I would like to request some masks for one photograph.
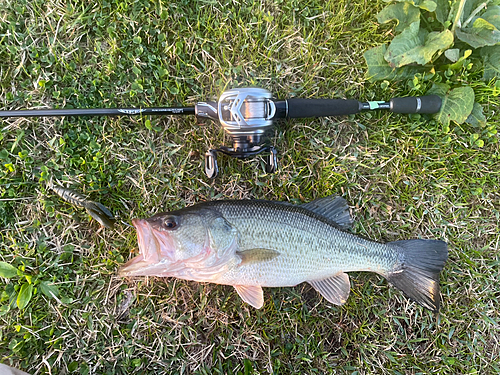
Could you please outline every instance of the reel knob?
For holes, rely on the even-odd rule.
[[[208,177],[212,179],[216,177],[218,174],[218,170],[217,157],[216,150],[211,149],[205,153],[205,172]]]
[[[277,156],[277,150],[272,146],[269,147],[269,152],[270,152],[265,158],[265,169],[266,173],[275,173],[278,167]]]

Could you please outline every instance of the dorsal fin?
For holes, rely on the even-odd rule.
[[[301,208],[304,208],[310,211],[327,218],[337,224],[343,229],[349,229],[352,225],[353,220],[352,219],[349,208],[345,199],[339,196],[331,196],[317,199],[308,203],[300,205]]]

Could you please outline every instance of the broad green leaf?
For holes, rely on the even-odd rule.
[[[446,126],[449,126],[450,122],[454,121],[459,124],[464,123],[472,111],[475,97],[473,89],[468,86],[457,88],[452,90],[443,97],[442,96],[443,101],[441,109],[439,113],[434,116],[438,121]]]
[[[500,6],[492,6],[479,17],[475,17],[471,27],[470,25],[464,28],[455,30],[457,38],[470,45],[475,48],[478,48],[486,46],[492,46],[500,42]]]
[[[430,62],[435,54],[439,51],[448,48],[453,42],[453,34],[448,30],[439,33],[435,32],[426,35],[420,31],[420,21],[413,23],[399,35],[394,38],[387,50],[384,57],[391,67],[399,67],[414,63],[422,65]]]
[[[382,24],[390,22],[392,20],[396,20],[397,22],[395,29],[396,32],[401,32],[414,22],[419,21],[420,17],[420,10],[409,2],[401,2],[392,4],[384,8],[377,16],[377,21]]]
[[[0,316],[2,316],[6,314],[10,311],[10,306],[8,305],[4,305],[0,306]]]
[[[399,35],[395,37],[388,47],[384,57],[391,67],[399,67],[406,64],[400,64],[398,60],[405,57],[408,51],[415,49],[421,46],[422,42],[419,31],[420,21],[418,21],[413,23]]]
[[[483,19],[492,25],[497,29],[500,29],[500,6],[496,5],[491,5],[489,6],[488,6],[486,11],[482,14],[481,18],[477,18],[479,19]],[[474,23],[476,22],[475,20]]]
[[[17,297],[17,305],[19,309],[23,309],[27,306],[30,301],[32,297],[33,289],[33,285],[31,284],[26,283],[21,286],[19,293]]]
[[[437,6],[436,2],[432,0],[425,0],[420,2],[417,5],[418,7],[422,9],[430,12],[434,12],[436,10]]]
[[[408,3],[417,7],[421,9],[426,10],[430,12],[434,12],[436,10],[437,6],[437,0],[396,0],[397,2],[402,3]],[[384,0],[384,2],[389,2],[392,0]]]
[[[10,295],[9,303],[9,307],[12,309],[16,307],[17,307],[17,302],[16,304],[17,298],[17,294],[18,293],[14,292]]]
[[[462,22],[464,22],[469,18],[471,17],[472,13],[476,12],[479,10],[484,9],[485,5],[488,5],[487,0],[466,0],[463,10],[463,14],[461,18]],[[458,6],[459,1],[453,0],[454,5]]]
[[[436,0],[436,2],[437,6],[435,11],[436,17],[436,18],[443,26],[447,27],[446,22],[447,24],[449,14],[450,12],[450,8],[448,0]]]
[[[486,118],[483,113],[483,106],[476,102],[475,102],[471,113],[468,117],[465,122],[477,127],[482,127],[487,124],[486,123]]]
[[[468,62],[467,58],[472,54],[472,50],[470,49],[464,51],[464,55],[458,59],[459,60],[449,66],[450,69],[456,70],[461,69],[464,65],[468,63]]]
[[[457,61],[452,64],[448,65],[448,68],[453,70],[457,70],[461,69],[470,62],[466,59],[472,54],[472,50],[470,49],[464,51],[464,55],[460,57]],[[444,53],[447,57],[446,52],[450,51],[454,51],[449,49]]]
[[[75,361],[71,362],[68,366],[68,371],[71,372],[76,371],[78,369],[79,365],[79,363]]]
[[[17,268],[14,267],[8,263],[1,261],[0,262],[0,277],[9,278],[13,278],[11,277],[17,276]]]
[[[456,34],[457,38],[473,47],[474,48],[478,48],[486,46],[492,46],[500,42],[500,31],[490,23],[485,20],[480,18],[476,20],[471,28],[468,28],[463,31],[459,29],[456,30]]]
[[[424,74],[430,72],[431,68],[422,66],[406,66],[399,68],[391,68],[384,58],[387,49],[387,45],[381,45],[365,52],[364,55],[368,68],[366,75],[367,79],[371,81],[412,79],[417,73]]]
[[[481,48],[480,52],[483,59],[484,69],[483,79],[486,81],[490,81],[492,79],[496,77],[500,77],[500,45],[496,46],[486,47]]]
[[[46,281],[42,281],[40,284],[40,289],[42,293],[48,297],[53,298],[58,296],[59,294],[59,290],[57,286],[52,283],[50,283]]]
[[[19,352],[23,347],[25,342],[21,340],[22,341],[16,341],[18,340],[14,339],[9,342],[9,346],[8,346],[11,351],[15,353]]]
[[[448,84],[442,83],[433,83],[433,85],[431,89],[425,94],[428,95],[434,94],[439,96],[442,98],[444,98],[450,89],[450,87]]]
[[[460,50],[456,48],[454,49],[449,49],[445,51],[445,55],[449,60],[453,62],[457,62],[460,56]]]
[[[8,300],[10,296],[10,294],[5,291],[7,290],[4,290],[0,295],[0,303],[1,303]]]

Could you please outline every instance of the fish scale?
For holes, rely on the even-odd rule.
[[[345,303],[349,295],[350,283],[347,272],[358,271],[372,271],[381,275],[419,304],[433,311],[438,311],[440,302],[439,289],[439,275],[447,258],[447,244],[443,241],[422,239],[395,241],[384,244],[360,237],[346,231],[352,221],[346,201],[339,197],[325,197],[302,205],[260,200],[239,200],[206,202],[172,212],[161,213],[147,219],[135,219],[131,221],[137,229],[140,255],[130,260],[118,272],[123,276],[162,276],[232,285],[243,300],[258,309],[264,305],[263,287],[278,287],[293,286],[303,282],[308,282],[331,303],[339,305]]]
[[[390,246],[363,239],[338,229],[335,223],[308,211],[298,206],[286,205],[265,201],[230,201],[226,202],[214,202],[206,205],[218,210],[228,222],[239,230],[239,247],[241,251],[257,248],[277,250],[281,255],[263,264],[253,264],[236,268],[222,276],[221,283],[228,284],[241,283],[271,287],[284,286],[293,286],[305,281],[320,279],[342,272],[357,271],[376,271],[380,273],[389,273],[398,261],[398,253]]]

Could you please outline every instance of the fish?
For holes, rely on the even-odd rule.
[[[353,220],[346,200],[341,197],[329,196],[299,205],[286,202],[259,200],[219,200],[201,203],[175,211],[159,213],[149,218],[132,220],[138,236],[139,254],[121,267],[118,272],[121,277],[146,276],[171,277],[233,286],[243,301],[258,309],[264,305],[263,287],[291,287],[306,281],[328,301],[335,305],[343,305],[348,299],[351,287],[348,272],[371,271],[382,276],[412,300],[435,313],[439,312],[440,302],[439,278],[448,256],[448,247],[446,242],[436,239],[413,239],[381,243],[350,233]]]
[[[60,197],[64,200],[78,207],[85,208],[91,217],[98,221],[102,225],[111,229],[114,227],[115,220],[114,215],[110,212],[108,208],[98,202],[91,201],[82,195],[70,189],[59,186],[51,186],[51,189]]]

